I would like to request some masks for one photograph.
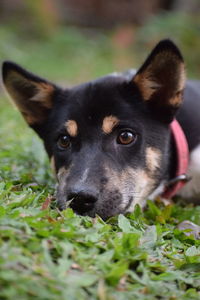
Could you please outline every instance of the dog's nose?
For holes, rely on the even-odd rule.
[[[82,214],[92,210],[94,208],[95,204],[98,199],[97,195],[94,192],[90,191],[71,191],[68,196],[68,201],[70,201],[71,199],[70,207],[75,211],[80,214]]]

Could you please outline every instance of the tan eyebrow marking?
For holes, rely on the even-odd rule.
[[[114,127],[119,123],[119,119],[116,117],[111,115],[106,117],[103,120],[102,128],[103,132],[107,134],[111,133]]]
[[[78,132],[78,127],[76,121],[72,120],[68,120],[65,124],[65,126],[70,136],[74,137],[77,136]]]

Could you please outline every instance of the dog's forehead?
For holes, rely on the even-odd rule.
[[[119,101],[119,99],[124,90],[127,83],[126,79],[122,76],[113,76],[109,75],[111,76],[106,76],[93,81],[82,84],[83,85],[76,86],[69,91],[68,98],[72,105],[77,104],[89,109],[97,107],[103,105],[101,104],[106,104],[106,108],[107,110],[110,104],[115,106]]]
[[[130,91],[130,86],[128,82],[126,77],[122,76],[115,76],[111,75],[75,87],[68,91],[67,95],[66,108],[62,108],[63,115],[65,120],[67,119],[78,120],[79,122],[84,119],[85,121],[97,123],[102,122],[103,119],[108,116],[115,116],[119,118],[125,119],[129,117],[133,117],[132,110],[138,110],[134,104],[134,88],[131,94]]]

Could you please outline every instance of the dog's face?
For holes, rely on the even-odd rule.
[[[169,165],[168,161],[169,151],[169,124],[172,120],[177,109],[181,104],[184,85],[184,67],[182,57],[179,51],[171,41],[164,41],[158,44],[136,75],[110,75],[88,83],[69,89],[62,89],[26,71],[13,63],[8,62],[4,64],[3,73],[3,79],[7,90],[23,115],[29,126],[33,128],[43,140],[58,180],[57,196],[58,208],[64,209],[68,200],[70,205],[76,212],[92,216],[98,214],[105,219],[111,216],[133,210],[136,203],[143,206],[147,197],[158,187],[162,180],[166,178]]]

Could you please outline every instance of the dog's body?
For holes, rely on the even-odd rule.
[[[33,128],[43,140],[47,152],[57,175],[58,182],[57,199],[59,208],[64,209],[67,201],[71,201],[70,205],[76,212],[93,216],[98,213],[104,219],[117,214],[132,211],[137,203],[144,206],[147,199],[162,193],[170,179],[174,177],[176,166],[175,150],[169,126],[177,111],[177,118],[186,136],[190,152],[189,174],[193,178],[179,193],[184,197],[195,200],[200,200],[200,83],[193,81],[187,83],[185,91],[185,73],[183,60],[179,51],[171,41],[167,40],[160,42],[137,73],[129,72],[122,74],[112,74],[70,89],[61,89],[50,83],[27,72],[13,63],[5,62],[3,70],[3,79],[7,90],[22,113],[29,126]],[[184,101],[182,105],[183,92],[184,91]]]

